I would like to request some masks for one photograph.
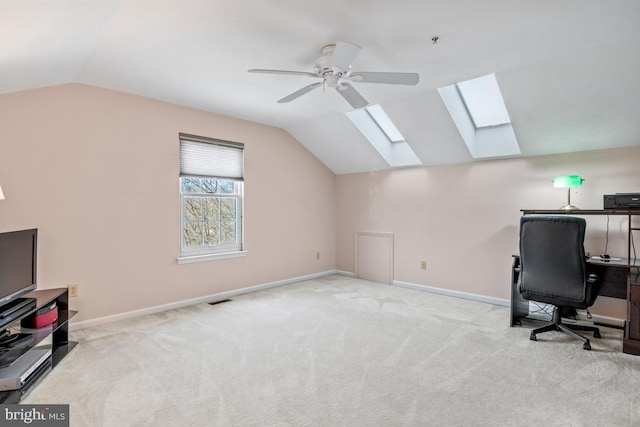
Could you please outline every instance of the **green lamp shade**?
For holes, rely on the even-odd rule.
[[[571,188],[581,186],[584,180],[583,178],[577,175],[566,175],[562,176],[559,176],[553,179],[553,187],[560,188]]]

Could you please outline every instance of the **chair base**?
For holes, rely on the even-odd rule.
[[[533,329],[530,334],[530,340],[537,341],[537,334],[550,331],[557,331],[562,332],[573,338],[583,342],[583,349],[587,350],[591,350],[590,342],[589,339],[575,332],[576,331],[584,331],[593,332],[594,338],[601,338],[599,328],[590,326],[576,325],[568,325],[561,322],[561,308],[555,307],[553,312],[552,323]]]

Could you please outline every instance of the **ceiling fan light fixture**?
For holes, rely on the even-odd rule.
[[[325,82],[328,87],[334,87],[339,86],[338,81],[341,75],[333,74],[330,73],[324,76],[326,77],[324,78]]]

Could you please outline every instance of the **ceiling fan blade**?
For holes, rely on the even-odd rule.
[[[341,71],[347,71],[355,58],[359,53],[361,49],[359,46],[350,43],[338,41],[331,57],[331,61],[330,66],[334,67],[338,67]]]
[[[419,81],[419,74],[415,73],[404,73],[382,72],[352,72],[349,76],[350,80],[355,82],[376,83],[390,84],[409,85],[416,85]]]
[[[336,86],[336,91],[346,99],[352,107],[356,109],[364,107],[369,104],[367,100],[363,98],[357,90],[353,86],[348,83],[341,83]]]
[[[296,75],[312,77],[320,78],[321,77],[316,74],[308,72],[294,71],[281,70],[259,69],[251,69],[247,72],[254,73],[279,74],[290,75]]]
[[[321,86],[323,82],[317,82],[304,87],[281,99],[276,102],[281,103],[287,103],[294,100],[303,95]]]

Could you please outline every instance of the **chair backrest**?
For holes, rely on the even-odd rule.
[[[567,216],[522,216],[520,223],[520,262],[519,289],[523,298],[561,306],[583,308],[591,304],[591,296],[588,290],[584,244],[586,221],[582,218]]]

